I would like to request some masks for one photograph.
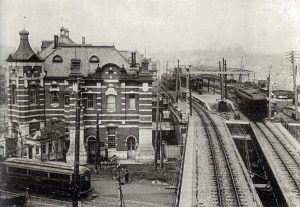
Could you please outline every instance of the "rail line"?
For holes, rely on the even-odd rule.
[[[268,126],[264,123],[255,123],[255,125],[259,131],[266,139],[269,144],[273,156],[277,157],[278,162],[278,166],[283,174],[280,176],[282,176],[290,179],[286,179],[288,183],[290,193],[291,191],[293,195],[300,202],[300,164],[292,153],[292,150],[288,148],[282,139],[278,136],[271,130],[269,126]],[[289,199],[285,202],[289,203]],[[290,204],[288,204],[292,206],[294,205]],[[297,203],[299,205],[300,203]]]
[[[214,121],[207,111],[203,107],[193,100],[193,107],[201,119],[205,130],[208,141],[211,154],[212,163],[213,163],[214,174],[217,192],[217,198],[218,206],[243,206],[242,200],[244,196],[239,191],[239,186],[237,186],[238,181],[232,170],[233,167],[229,160],[227,152],[222,141],[221,135]]]

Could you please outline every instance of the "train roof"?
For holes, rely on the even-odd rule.
[[[24,158],[8,158],[0,163],[1,164],[11,167],[20,167],[25,169],[29,169],[47,172],[58,173],[63,174],[72,175],[74,171],[74,167],[73,164],[60,162],[48,161],[43,162],[41,161]],[[84,174],[91,171],[89,168],[83,166],[79,166],[79,174]]]
[[[266,100],[266,98],[264,94],[260,92],[256,89],[251,88],[249,89],[245,89],[237,88],[236,92],[243,96],[249,98],[247,99],[258,100]]]

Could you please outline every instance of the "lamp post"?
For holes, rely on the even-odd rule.
[[[98,167],[98,164],[101,169],[101,160],[100,161],[99,163],[99,159],[101,159],[100,157],[100,142],[99,127],[99,113],[97,113],[97,124],[96,139],[96,147],[95,154],[96,152],[95,161],[95,166],[96,174],[100,173],[99,172]]]
[[[124,182],[121,182],[121,171],[122,169],[120,164],[119,163],[117,167],[118,173],[118,183],[119,187],[118,190],[119,188],[120,198],[120,207],[125,207],[125,203],[124,200],[121,186],[124,185]]]
[[[191,93],[190,80],[190,67],[186,67],[187,74],[186,79],[186,110],[185,110],[187,115],[188,112],[187,107],[188,97],[187,99],[188,93],[189,91],[190,95],[190,111],[189,115],[192,116],[192,97]]]
[[[81,103],[81,99],[80,82],[80,78],[77,79],[77,84],[75,89],[76,95],[76,101],[75,105],[76,113],[76,118],[75,145],[74,169],[73,188],[73,195],[72,199],[73,207],[78,207],[78,191],[79,169],[79,160],[80,140],[80,119]]]

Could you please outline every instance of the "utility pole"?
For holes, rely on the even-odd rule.
[[[221,99],[225,98],[223,96],[223,86],[222,82],[223,84],[222,78],[223,80],[221,73],[220,76],[220,85],[221,95]],[[221,65],[221,61],[219,61],[219,69],[220,73],[222,70]]]
[[[163,153],[162,138],[162,129],[160,125],[160,167],[162,170],[163,166]]]
[[[188,89],[188,81],[189,77],[188,76],[188,72],[185,77],[186,77],[186,81],[185,96],[185,113],[186,117],[188,113],[187,106],[188,108],[187,104],[188,98],[187,95],[188,97],[188,91],[187,93]],[[187,71],[189,70],[187,69],[186,69]]]
[[[158,135],[158,131],[159,115],[159,91],[157,91],[157,96],[156,111],[156,124],[155,139],[155,156],[154,165],[156,171],[157,168],[157,145]]]
[[[180,77],[179,72],[179,59],[176,61],[178,62],[178,66],[176,72],[176,103],[178,103],[178,82]]]
[[[293,85],[294,95],[295,103],[294,101],[295,107],[295,120],[298,120],[299,119],[298,108],[298,96],[297,91],[296,78],[296,74],[295,59],[295,55],[293,49],[291,52],[291,60],[293,71]]]
[[[224,79],[225,84],[224,82],[225,86],[225,92],[224,90],[225,94],[224,96],[226,100],[227,98],[227,74],[224,75],[225,79],[224,77],[225,81]],[[227,72],[227,63],[225,59],[224,62],[224,71]]]
[[[120,195],[119,194],[120,198],[120,207],[125,207],[125,202],[123,196],[123,194],[121,186],[124,185],[124,182],[121,181],[121,176],[120,172],[122,169],[121,165],[119,163],[117,167],[118,171],[118,181],[119,189],[118,187],[119,191]]]
[[[7,156],[6,155],[6,145],[7,147],[6,138],[6,123],[5,114],[4,117],[4,144],[3,153],[3,157]],[[1,199],[1,195],[0,193],[0,197]]]
[[[192,116],[192,91],[191,87],[189,87],[190,99],[190,116]]]
[[[81,105],[80,100],[81,102],[80,91],[80,80],[81,79],[77,78],[77,90],[75,107],[76,109],[76,119],[75,138],[75,150],[74,169],[73,188],[73,195],[72,199],[73,207],[78,207],[78,187],[79,169],[79,160],[80,138],[80,115]]]
[[[100,143],[99,128],[99,113],[97,113],[97,124],[96,139],[96,150],[95,165],[95,169],[97,174],[99,173],[98,168],[98,163],[100,168],[101,168],[101,159],[99,163],[99,161],[100,155],[99,157],[100,153]]]
[[[269,101],[268,106],[268,117],[270,120],[272,116],[271,115],[272,106],[271,103],[271,84],[270,75],[270,71],[272,67],[270,64],[269,69],[268,84],[268,97]]]

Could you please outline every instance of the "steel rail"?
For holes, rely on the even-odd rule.
[[[196,104],[200,110],[204,113],[211,123],[216,133],[218,142],[219,142],[226,162],[226,165],[228,169],[230,177],[231,182],[233,186],[234,192],[235,197],[237,202],[237,206],[241,207],[242,205],[239,196],[237,188],[234,177],[231,167],[228,157],[228,156],[224,147],[223,143],[221,139],[221,136],[219,132],[215,123],[212,118],[209,114],[204,108],[203,110],[203,106],[199,105],[194,99],[193,101],[195,106]],[[203,118],[203,116],[200,117]],[[199,115],[199,112],[198,113]]]
[[[296,187],[299,193],[300,193],[300,186],[296,180],[296,179],[292,173],[289,168],[285,163],[282,157],[279,152],[278,152],[273,144],[272,144],[267,135],[261,128],[257,123],[254,123],[261,132],[265,137],[268,142],[277,155],[283,165],[285,169],[288,173],[292,179],[292,180]],[[286,150],[286,151],[292,158],[296,163],[299,169],[299,165],[298,164],[292,155]],[[273,135],[274,137],[274,135],[270,129],[264,124],[262,123],[265,127],[266,129],[267,127],[267,130],[271,131],[271,132]],[[282,145],[281,141],[280,144]]]
[[[276,135],[269,126],[264,123],[263,122],[264,127],[265,125],[266,127],[273,135],[284,148],[286,151],[292,158],[297,165],[299,169],[300,168],[300,164],[299,163],[294,156],[290,153],[288,148],[284,145],[282,141],[277,134]]]
[[[207,123],[205,123],[203,116],[196,108],[197,107],[193,106],[197,113],[201,119],[207,136],[209,144],[211,154],[213,163],[214,172],[215,178],[216,176],[216,180],[218,195],[218,201],[220,205],[221,206],[225,206],[223,205],[222,192],[221,187],[220,183],[221,183],[218,169],[215,154],[213,151],[212,137],[211,136],[208,129]]]

